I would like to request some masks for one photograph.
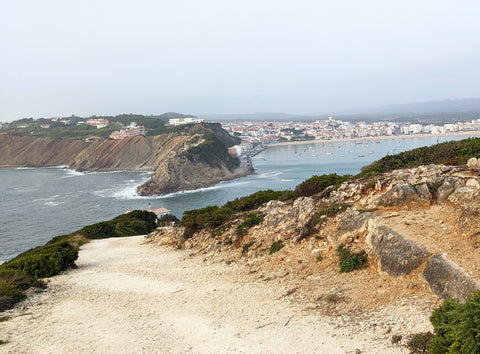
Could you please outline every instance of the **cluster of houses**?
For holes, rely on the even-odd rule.
[[[131,122],[129,126],[124,127],[119,131],[115,131],[110,134],[110,138],[116,140],[120,140],[126,138],[126,137],[137,136],[141,135],[144,136],[146,132],[145,131],[145,127],[137,124],[136,122]]]

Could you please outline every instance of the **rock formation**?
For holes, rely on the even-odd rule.
[[[30,167],[45,167],[66,165],[73,169],[81,171],[144,170],[154,172],[149,181],[144,185],[139,187],[139,194],[143,195],[162,194],[210,186],[225,180],[233,179],[253,173],[251,167],[239,166],[239,161],[227,154],[225,145],[232,145],[236,140],[216,124],[203,124],[193,126],[183,133],[172,133],[148,137],[136,136],[119,140],[99,140],[89,143],[80,140],[54,139],[0,135],[0,166],[7,167],[25,166]],[[200,148],[205,141],[205,134],[209,134],[212,143],[205,148]],[[215,155],[209,149],[216,149]],[[204,154],[209,154],[209,158],[205,159]]]
[[[396,287],[398,293],[412,289],[426,289],[440,298],[452,297],[464,300],[473,292],[479,290],[480,268],[480,199],[480,178],[471,166],[457,166],[429,165],[387,172],[376,176],[347,181],[334,191],[288,201],[270,201],[252,212],[263,216],[263,222],[249,229],[247,234],[239,236],[235,233],[236,228],[245,218],[245,214],[239,214],[220,230],[216,230],[213,237],[212,230],[205,228],[186,241],[182,239],[182,226],[160,231],[151,238],[163,244],[174,244],[180,247],[202,250],[204,255],[209,253],[235,260],[258,264],[300,273],[315,274],[320,259],[331,259],[331,264],[323,266],[322,271],[327,272],[337,258],[336,250],[340,245],[368,255],[369,272],[390,278],[390,287]],[[326,217],[326,213],[318,219],[319,212],[334,204],[351,206],[346,209],[339,209],[338,215]],[[281,242],[286,246],[273,256],[269,254],[269,247],[274,242]],[[317,224],[306,237],[299,237],[304,229],[310,227],[312,218],[317,218]],[[365,286],[351,275],[348,289]],[[380,294],[373,289],[372,298],[378,299]],[[357,296],[353,290],[348,290],[351,296]],[[299,258],[298,265],[291,260]],[[389,297],[396,297],[393,292]]]

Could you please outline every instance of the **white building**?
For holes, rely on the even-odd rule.
[[[186,117],[184,118],[175,118],[169,119],[169,124],[175,126],[186,124],[199,123],[201,123],[205,121],[204,119],[196,118]]]

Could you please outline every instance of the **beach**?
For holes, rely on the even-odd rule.
[[[49,279],[49,286],[44,292],[34,294],[16,308],[2,314],[12,318],[0,323],[0,339],[7,343],[0,345],[0,353],[211,353],[217,352],[268,353],[316,352],[321,353],[354,353],[357,348],[363,353],[396,353],[407,352],[406,348],[392,344],[389,336],[382,335],[380,327],[364,331],[352,330],[356,327],[338,319],[326,317],[286,298],[287,285],[259,280],[246,280],[247,270],[243,265],[235,263],[215,262],[189,252],[146,243],[144,236],[96,240],[81,247],[77,268]],[[414,311],[409,321],[417,321]]]
[[[379,140],[400,139],[427,138],[439,138],[461,136],[466,138],[480,135],[480,131],[472,131],[468,132],[454,132],[446,134],[425,134],[403,135],[376,136],[352,138],[342,138],[326,140],[318,139],[313,140],[297,141],[292,141],[280,142],[267,145],[269,146],[296,145],[308,144],[313,143],[313,144],[330,143],[345,142],[366,141],[366,142]]]

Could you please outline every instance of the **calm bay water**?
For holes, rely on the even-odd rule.
[[[450,140],[458,140],[466,137],[436,137],[347,142],[334,142],[271,146],[252,159],[257,174],[194,191],[151,197],[140,197],[135,194],[136,187],[148,180],[148,174],[144,172],[127,172],[81,173],[61,168],[34,168],[0,169],[0,263],[1,263],[30,248],[43,244],[55,236],[72,232],[86,225],[110,219],[129,210],[144,209],[150,204],[154,209],[163,205],[180,219],[184,211],[211,205],[222,205],[227,201],[266,189],[280,190],[293,188],[301,182],[315,174],[335,173],[340,174],[356,174],[364,166],[388,154],[394,154],[404,150]]]

